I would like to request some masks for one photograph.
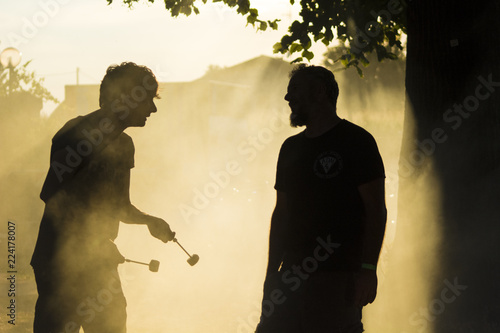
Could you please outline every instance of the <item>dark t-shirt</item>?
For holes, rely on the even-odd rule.
[[[97,256],[104,261],[107,256],[113,256],[117,250],[109,240],[114,240],[118,234],[120,210],[124,201],[128,199],[128,191],[130,170],[134,165],[134,147],[132,139],[125,133],[115,134],[109,141],[110,134],[99,130],[99,114],[95,112],[85,116],[81,116],[69,121],[53,138],[51,152],[51,165],[41,195],[46,204],[40,227],[37,241],[31,263],[33,267],[53,263],[63,266],[65,262],[95,261]],[[54,168],[54,156],[63,150],[63,158],[58,159],[61,163],[57,169]],[[92,137],[87,133],[93,133]]]
[[[364,208],[357,186],[385,176],[383,163],[374,138],[364,129],[343,119],[339,124],[319,137],[311,138],[306,137],[303,132],[289,138],[282,145],[278,162],[275,189],[286,193],[289,216],[289,220],[285,228],[285,250],[288,254],[293,253],[294,258],[303,258],[312,256],[315,248],[319,245],[318,237],[329,242],[341,244],[328,259],[319,266],[325,269],[356,269],[359,265],[361,253],[361,240],[364,217]]]

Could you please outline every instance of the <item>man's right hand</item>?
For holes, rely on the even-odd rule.
[[[166,223],[163,219],[151,216],[148,216],[147,226],[152,236],[159,239],[165,243],[174,239],[175,236],[175,232],[173,232],[167,222]]]

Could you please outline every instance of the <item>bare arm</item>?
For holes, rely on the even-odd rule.
[[[283,257],[284,252],[283,233],[283,228],[285,223],[288,216],[286,198],[286,194],[283,192],[277,191],[277,200],[275,208],[272,215],[271,222],[269,244],[269,256],[268,263],[267,274],[277,272],[281,264]]]
[[[378,260],[384,236],[387,216],[387,212],[385,202],[385,180],[381,178],[359,186],[358,189],[364,205],[365,211],[365,220],[363,246],[362,263],[377,265]]]
[[[378,260],[384,236],[387,216],[385,201],[385,183],[383,178],[379,178],[368,183],[360,185],[358,189],[362,199],[365,211],[365,215],[362,254],[362,263],[376,267]],[[354,300],[356,305],[363,306],[373,302],[376,296],[377,290],[377,278],[376,271],[368,268],[362,268],[356,282],[356,287]]]
[[[165,242],[172,240],[175,236],[167,222],[160,218],[149,215],[139,210],[131,203],[129,190],[130,188],[130,170],[127,170],[121,178],[122,180],[122,196],[119,213],[120,221],[127,224],[142,224],[147,225],[151,235]]]

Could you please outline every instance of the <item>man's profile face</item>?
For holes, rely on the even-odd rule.
[[[291,126],[296,127],[303,126],[307,124],[309,118],[309,114],[308,110],[313,101],[312,95],[310,91],[309,79],[304,75],[295,75],[290,81],[287,89],[287,93],[284,98],[289,104],[291,111],[290,120]]]
[[[147,97],[144,101],[138,102],[136,107],[131,109],[129,114],[127,118],[130,118],[127,120],[128,126],[135,127],[141,127],[145,126],[148,117],[153,113],[157,112],[157,108],[154,102],[154,97]]]

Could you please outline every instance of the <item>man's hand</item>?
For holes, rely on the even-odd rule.
[[[377,278],[376,271],[367,269],[362,269],[356,277],[354,293],[354,305],[361,307],[373,302],[375,299],[377,292],[377,286],[378,282]]]
[[[174,239],[175,235],[175,232],[172,232],[169,225],[163,219],[151,216],[148,216],[147,226],[152,236],[159,239],[165,243]]]

